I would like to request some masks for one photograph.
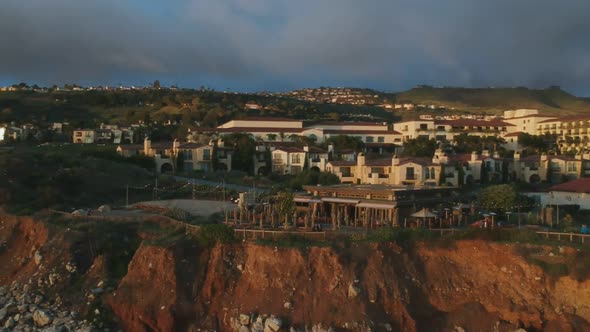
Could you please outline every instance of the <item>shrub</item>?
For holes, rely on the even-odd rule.
[[[234,231],[231,227],[221,224],[210,224],[201,226],[198,235],[198,240],[202,245],[207,246],[211,246],[219,242],[226,244],[236,242]]]

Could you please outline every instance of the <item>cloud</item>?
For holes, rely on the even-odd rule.
[[[589,93],[590,65],[587,55],[590,51],[590,21],[585,18],[590,9],[590,2],[570,0],[559,1],[535,0],[477,2],[470,0],[361,1],[349,0],[180,0],[171,5],[132,0],[126,2],[110,0],[98,2],[29,0],[25,1],[5,0],[0,16],[0,45],[0,77],[48,82],[65,82],[74,80],[108,82],[161,77],[192,85],[209,84],[206,80],[244,90],[255,88],[273,90],[314,85],[364,85],[387,90],[404,89],[416,84],[467,86],[521,86],[542,87],[557,84],[579,93]]]

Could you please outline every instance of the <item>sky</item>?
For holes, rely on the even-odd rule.
[[[196,88],[202,85],[220,90],[243,91],[283,91],[308,87],[331,86],[366,87],[386,91],[402,91],[417,85],[476,87],[502,87],[523,86],[541,89],[555,84],[574,94],[590,97],[590,0],[495,0],[491,1],[453,0],[177,0],[166,1],[146,0],[1,0],[0,8],[0,85],[25,82],[43,85],[74,83],[86,86],[109,85],[147,85],[158,79],[162,84]]]

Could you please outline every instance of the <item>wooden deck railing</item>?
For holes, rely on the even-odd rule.
[[[569,240],[569,242],[574,242],[574,241],[582,243],[585,243],[590,238],[590,234],[570,233],[551,232],[547,231],[537,231],[536,233],[539,235],[544,236],[548,239],[550,237],[555,237],[559,240]]]

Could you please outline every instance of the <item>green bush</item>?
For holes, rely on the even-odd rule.
[[[219,242],[226,244],[236,242],[234,231],[231,227],[221,224],[210,224],[201,226],[198,235],[198,239],[199,243],[205,246],[211,246]]]

